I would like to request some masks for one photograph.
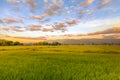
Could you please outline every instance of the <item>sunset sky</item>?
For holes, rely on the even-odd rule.
[[[120,39],[120,0],[0,0],[0,39],[4,39],[16,41],[25,42],[32,42],[48,40],[65,39],[89,39],[93,38],[102,39]]]

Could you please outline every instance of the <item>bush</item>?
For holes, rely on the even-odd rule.
[[[61,43],[57,42],[47,43],[49,42],[37,42],[39,43],[34,43],[34,45],[47,45],[54,46],[61,45]]]

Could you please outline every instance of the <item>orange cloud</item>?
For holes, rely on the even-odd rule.
[[[42,28],[42,31],[45,32],[49,31],[53,32],[54,30],[54,28]]]
[[[3,27],[1,29],[0,27],[0,31],[9,31],[11,29]]]
[[[94,0],[84,0],[84,1],[79,3],[79,6],[85,6],[93,3]]]
[[[0,33],[0,38],[3,39],[15,41],[23,42],[27,43],[32,42],[37,42],[46,40],[46,37],[42,36],[38,37],[28,37],[16,36],[12,36],[1,34]]]
[[[103,34],[107,34],[116,33],[120,33],[120,27],[112,27],[114,28],[105,29],[107,30],[100,31],[89,33],[88,34],[88,35],[92,35]]]
[[[46,37],[41,36],[43,37],[21,37],[17,36],[15,37],[10,37],[13,38],[23,39],[32,40],[46,40]]]
[[[38,20],[42,19],[48,15],[45,13],[42,14],[38,15],[31,15],[31,18],[34,19],[40,19]]]
[[[118,34],[98,34],[94,35],[80,34],[71,34],[57,35],[51,35],[50,37],[50,35],[35,37],[29,37],[15,36],[10,36],[2,34],[0,34],[0,38],[3,39],[11,40],[15,41],[26,42],[36,42],[50,40],[54,40],[69,39],[77,39],[75,40],[84,39],[120,39],[120,33]]]

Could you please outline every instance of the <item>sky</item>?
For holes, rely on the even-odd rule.
[[[98,39],[120,39],[120,0],[0,0],[0,39],[4,39],[16,41],[25,42],[32,42],[48,40],[67,39],[89,39],[93,38]]]

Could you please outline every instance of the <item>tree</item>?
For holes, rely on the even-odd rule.
[[[16,41],[16,42],[5,40],[1,40],[0,38],[0,46],[7,46],[20,45],[24,45],[21,43]]]

